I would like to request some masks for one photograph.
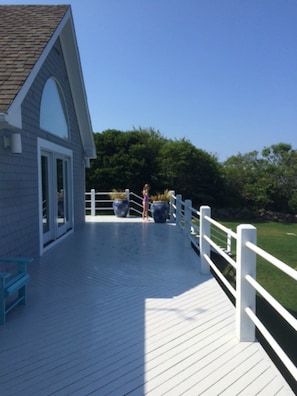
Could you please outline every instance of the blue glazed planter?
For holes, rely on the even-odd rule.
[[[125,199],[117,199],[113,201],[113,207],[114,213],[116,217],[126,217],[128,213],[129,209],[129,200]]]
[[[158,202],[153,202],[151,205],[151,210],[153,218],[156,223],[165,223],[167,219],[169,211],[169,206],[168,202],[162,201],[156,201]]]

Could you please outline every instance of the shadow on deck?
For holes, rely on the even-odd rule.
[[[15,309],[8,315],[6,325],[0,328],[0,396],[17,395],[144,395],[218,395],[293,394],[258,343],[238,343],[235,337],[234,308],[212,276],[202,276],[199,271],[199,258],[191,249],[186,247],[178,229],[174,225],[128,220],[126,221],[88,222],[64,241],[31,264],[30,271],[32,278],[28,288],[28,304]]]

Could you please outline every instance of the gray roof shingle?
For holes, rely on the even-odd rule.
[[[6,112],[30,73],[35,64],[38,60],[47,44],[70,6],[66,5],[56,5],[52,6],[42,5],[20,5],[14,6],[8,5],[0,6],[0,109],[0,113]]]

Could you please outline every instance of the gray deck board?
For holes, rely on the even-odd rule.
[[[131,219],[120,220],[110,217],[101,222],[89,222],[43,256],[34,260],[30,267],[31,279],[28,290],[28,303],[13,310],[7,317],[7,323],[0,327],[0,396],[87,395],[211,395],[289,395],[294,394],[260,345],[256,343],[238,343],[235,336],[235,313],[234,308],[212,276],[199,275],[199,258],[185,243],[180,232],[174,225],[147,223]]]

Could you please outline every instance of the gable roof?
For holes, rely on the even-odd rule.
[[[60,39],[73,99],[83,145],[86,158],[96,158],[96,153],[83,78],[71,11],[71,7],[67,5],[56,5],[52,6],[38,5],[21,5],[13,6],[0,6],[0,113],[0,126],[8,128],[22,128],[21,111],[21,105],[24,98],[47,56],[58,38]]]

